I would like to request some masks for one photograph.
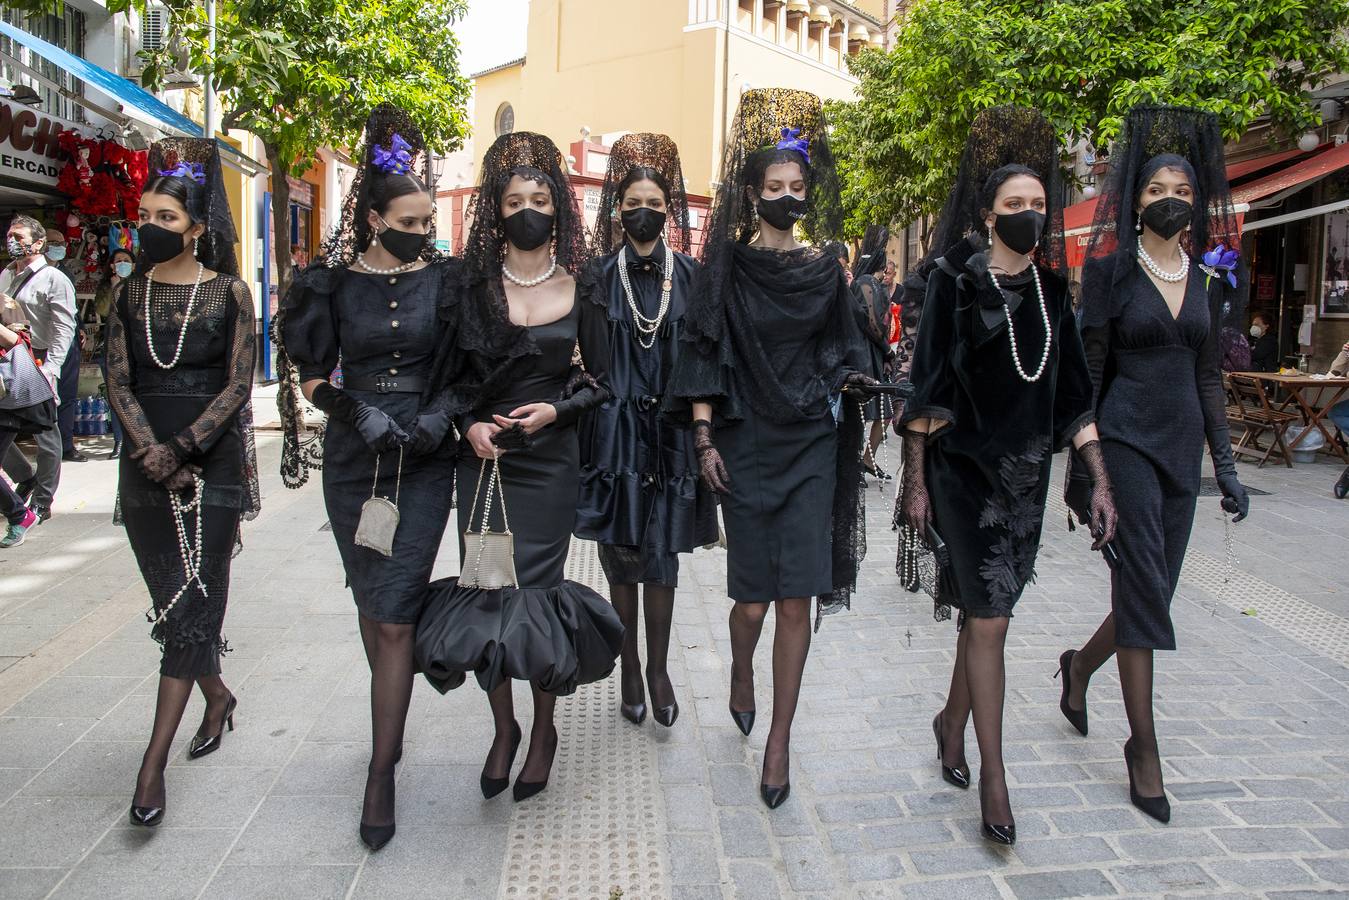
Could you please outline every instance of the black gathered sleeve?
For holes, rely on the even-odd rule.
[[[1232,451],[1221,371],[1221,297],[1224,287],[1219,284],[1210,287],[1210,298],[1217,291],[1218,299],[1210,302],[1210,326],[1204,342],[1196,358],[1195,378],[1204,422],[1207,441],[1212,459],[1215,475],[1235,474],[1235,463]]]
[[[256,357],[256,322],[251,295],[244,281],[234,279],[230,289],[231,302],[228,357],[225,365],[226,381],[224,386],[192,424],[179,432],[169,441],[169,445],[180,459],[186,459],[206,453],[234,425],[238,412],[250,398]]]
[[[1066,285],[1062,292],[1056,338],[1060,347],[1054,399],[1054,448],[1059,449],[1068,444],[1083,429],[1095,422],[1095,382]]]
[[[119,296],[109,314],[106,330],[106,345],[107,387],[109,402],[118,418],[128,439],[135,450],[143,450],[159,442],[152,425],[135,395],[137,380],[136,362],[130,346],[129,324],[132,320],[129,309],[131,278],[123,281]]]
[[[914,392],[905,405],[901,425],[924,418],[941,420],[955,425],[956,383],[951,366],[955,349],[955,318],[957,285],[954,277],[938,269],[930,273],[909,376]]]
[[[605,309],[581,294],[581,283],[578,281],[578,295],[576,301],[580,309],[578,328],[578,342],[585,371],[588,377],[571,395],[554,403],[557,415],[556,424],[563,426],[575,424],[585,411],[599,406],[612,395],[609,383],[610,350],[608,318]]]
[[[327,283],[333,280],[327,272],[305,272],[291,289],[282,315],[281,338],[287,355],[297,370],[301,383],[314,380],[328,380],[340,361],[340,337],[331,302],[332,294]]]

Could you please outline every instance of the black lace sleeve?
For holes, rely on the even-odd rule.
[[[1235,467],[1226,412],[1226,403],[1222,384],[1220,338],[1221,317],[1215,313],[1211,318],[1210,328],[1196,360],[1195,375],[1210,454],[1216,475],[1235,472]],[[1216,305],[1211,303],[1211,309],[1216,309]]]
[[[240,409],[250,399],[256,351],[256,331],[254,311],[250,292],[243,281],[235,279],[230,287],[230,324],[228,358],[225,362],[226,381],[224,386],[195,421],[172,438],[170,444],[182,459],[207,452],[233,424]]]
[[[868,275],[855,281],[855,301],[858,306],[857,313],[858,323],[866,339],[885,353],[889,352],[888,335],[885,331],[885,323],[878,320],[878,296],[884,293],[881,285]]]
[[[585,370],[589,377],[588,382],[569,397],[554,404],[557,414],[557,424],[566,426],[575,423],[585,411],[598,406],[611,396],[609,385],[609,365],[610,361],[609,326],[605,309],[580,294],[582,283],[578,281],[578,294],[576,302],[579,306],[578,341]]]
[[[954,352],[957,284],[954,276],[937,269],[930,274],[910,370],[910,379],[915,391],[906,404],[902,420],[905,424],[919,418],[939,419],[955,424],[956,382],[949,364]]]
[[[1060,347],[1054,398],[1054,447],[1060,448],[1067,444],[1079,431],[1095,421],[1095,415],[1093,379],[1066,284],[1060,283],[1061,307],[1056,337]],[[1045,275],[1045,279],[1053,278],[1058,281],[1057,276]]]
[[[106,331],[107,390],[110,403],[133,447],[137,450],[145,449],[157,443],[156,433],[135,396],[136,366],[130,343],[131,335],[128,324],[132,320],[129,311],[131,279],[123,282],[120,295],[110,310]],[[135,283],[144,285],[142,280],[136,278]]]

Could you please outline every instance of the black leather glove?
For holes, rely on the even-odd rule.
[[[1088,518],[1079,520],[1084,524],[1089,524],[1090,532],[1095,539],[1091,549],[1098,550],[1114,539],[1118,518],[1117,512],[1100,442],[1094,439],[1074,451],[1090,479],[1090,490],[1087,505]]]
[[[1249,511],[1249,497],[1246,490],[1239,480],[1235,472],[1218,473],[1216,479],[1223,496],[1221,503],[1222,508],[1227,512],[1234,515],[1232,521],[1239,522],[1247,516]]]
[[[422,411],[412,423],[412,433],[408,439],[407,450],[413,457],[431,453],[440,447],[450,429],[450,415],[443,411]]]
[[[902,520],[922,539],[926,540],[927,528],[933,518],[925,478],[925,455],[927,435],[916,431],[905,429],[903,433],[904,464],[900,504]]]
[[[1091,479],[1083,462],[1077,458],[1077,450],[1069,448],[1068,463],[1065,478],[1063,499],[1070,512],[1068,520],[1069,531],[1075,530],[1074,517],[1077,524],[1086,525],[1090,522],[1090,511]]]
[[[408,441],[408,436],[398,424],[382,410],[357,400],[346,393],[325,382],[315,387],[311,400],[314,406],[327,413],[330,417],[347,422],[358,432],[372,452],[380,453],[397,448]]]
[[[694,447],[699,460],[700,478],[709,489],[718,494],[725,495],[730,493],[730,478],[722,458],[712,442],[712,424],[706,420],[697,420],[694,424]]]
[[[852,372],[845,377],[842,384],[842,390],[852,396],[864,398],[868,395],[863,392],[854,389],[865,386],[871,386],[879,384],[878,380],[864,373],[858,372]]]

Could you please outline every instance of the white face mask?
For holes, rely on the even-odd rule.
[[[1252,324],[1250,331],[1251,336],[1258,338],[1262,336],[1265,330],[1258,324]]]

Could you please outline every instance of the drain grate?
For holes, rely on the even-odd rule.
[[[665,818],[654,749],[648,729],[636,728],[620,719],[618,678],[581,687],[574,696],[559,699],[556,720],[560,741],[550,784],[546,792],[514,808],[499,896],[511,900],[527,898],[601,898],[613,896],[652,898],[672,895],[662,829]],[[573,539],[566,576],[608,595],[594,543]]]

